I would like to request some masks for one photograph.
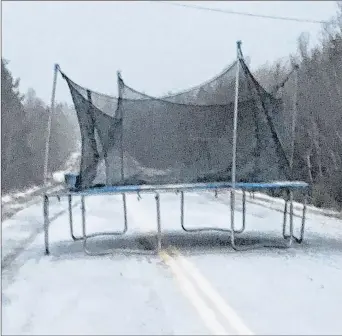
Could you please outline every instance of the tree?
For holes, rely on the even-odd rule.
[[[50,109],[42,100],[37,97],[34,89],[29,89],[25,97],[20,94],[19,89],[19,79],[14,80],[10,72],[7,67],[8,62],[2,59],[1,63],[2,71],[2,80],[1,84],[2,96],[1,106],[2,110],[2,140],[1,144],[2,156],[1,166],[2,168],[2,191],[8,191],[27,187],[32,184],[42,184],[44,171],[45,147],[47,135],[47,128]],[[66,104],[59,104],[56,104],[55,112],[52,117],[51,135],[50,144],[50,171],[58,170],[63,168],[71,153],[76,150],[77,140],[77,136],[79,140],[79,130],[77,126],[75,114]],[[74,118],[70,118],[71,114]]]
[[[8,61],[1,59],[1,91],[2,95],[1,104],[1,124],[2,137],[1,146],[2,158],[1,162],[2,172],[2,190],[7,190],[10,188],[19,188],[24,182],[26,178],[25,170],[21,170],[26,164],[29,157],[29,151],[26,144],[25,123],[25,114],[22,102],[23,98],[20,94],[18,87],[19,88],[20,79],[14,80],[10,72],[7,67]]]

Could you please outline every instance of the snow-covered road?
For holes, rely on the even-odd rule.
[[[142,335],[223,334],[342,334],[342,220],[308,213],[305,242],[290,249],[261,249],[234,253],[229,244],[229,236],[221,233],[190,234],[180,230],[179,215],[179,195],[161,194],[161,209],[164,251],[159,256],[114,254],[109,256],[91,257],[84,255],[81,242],[70,241],[66,200],[51,202],[50,214],[54,218],[50,231],[51,256],[44,256],[42,225],[42,206],[36,204],[18,213],[3,223],[3,255],[2,326],[3,334],[57,335],[96,334],[119,335],[138,334]],[[123,247],[140,248],[155,243],[156,213],[154,195],[144,195],[139,202],[136,196],[130,195],[127,199],[129,231],[123,238],[97,238],[90,241],[90,248]],[[216,199],[210,193],[186,194],[185,222],[186,226],[209,226],[225,227],[230,222],[228,195],[221,195]],[[94,196],[86,199],[88,232],[119,230],[123,227],[122,196]],[[247,211],[247,229],[240,240],[281,242],[281,213],[249,201]],[[77,205],[74,210],[75,224],[80,235],[80,212]],[[237,210],[237,223],[241,222],[241,212]],[[294,223],[299,227],[299,217]],[[80,200],[74,199],[76,206]]]

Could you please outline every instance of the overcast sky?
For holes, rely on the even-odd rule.
[[[297,39],[301,32],[309,32],[313,41],[319,37],[320,25],[315,24],[273,20],[233,15],[183,8],[155,2],[110,2],[90,1],[86,2],[56,1],[7,1],[2,3],[2,56],[10,61],[9,67],[15,77],[21,77],[21,90],[24,94],[31,86],[44,101],[49,102],[51,92],[53,64],[58,63],[66,74],[79,84],[101,92],[112,94],[117,94],[116,71],[121,70],[124,81],[132,87],[153,95],[160,95],[172,91],[182,90],[198,84],[214,76],[234,60],[236,56],[236,40],[243,40],[242,49],[245,55],[250,57],[252,70],[268,61],[273,62],[296,51]],[[334,1],[257,1],[195,2],[182,2],[182,3],[258,14],[295,17],[318,20],[327,20],[337,13]],[[63,79],[58,78],[57,99],[71,102],[69,93]]]

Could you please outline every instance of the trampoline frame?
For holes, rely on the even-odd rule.
[[[59,198],[64,197],[68,197],[68,203],[69,225],[71,238],[75,241],[83,241],[83,249],[86,254],[92,256],[110,254],[121,251],[124,252],[146,253],[151,252],[152,254],[161,252],[162,246],[162,231],[161,218],[160,193],[180,193],[180,223],[183,230],[192,233],[196,232],[213,231],[225,232],[230,233],[230,237],[231,245],[234,250],[239,251],[257,247],[265,247],[288,248],[295,242],[299,244],[303,242],[304,236],[306,215],[307,201],[309,186],[306,182],[285,182],[263,183],[235,183],[235,189],[242,189],[242,224],[240,229],[236,230],[234,226],[235,204],[230,206],[231,214],[231,219],[230,228],[205,227],[199,228],[186,228],[184,224],[184,203],[185,205],[184,192],[206,191],[213,190],[216,196],[218,191],[230,191],[231,199],[233,195],[232,183],[219,183],[212,183],[186,184],[150,186],[125,186],[94,188],[78,192],[66,190],[59,191],[44,195],[43,209],[44,213],[44,230],[45,254],[50,254],[49,241],[49,229],[50,225],[49,214],[49,199],[53,197]],[[283,213],[282,235],[287,244],[274,246],[260,245],[255,244],[244,248],[236,244],[235,236],[244,233],[246,226],[246,191],[255,191],[263,189],[278,189],[287,191],[288,196],[285,202]],[[123,236],[128,230],[127,209],[126,194],[137,194],[139,198],[142,193],[155,194],[157,227],[156,238],[156,249],[149,251],[143,250],[121,249],[112,249],[98,252],[94,252],[89,249],[87,244],[88,239],[100,236]],[[85,197],[90,196],[117,195],[122,194],[123,208],[124,226],[122,231],[86,233],[86,216]],[[293,196],[293,190],[302,190],[304,193],[304,199],[301,220],[300,235],[298,237],[294,235],[294,228],[293,219],[294,215]],[[75,236],[74,231],[74,223],[72,209],[72,196],[81,196],[82,236]],[[287,225],[287,214],[289,214],[289,234],[286,233]]]

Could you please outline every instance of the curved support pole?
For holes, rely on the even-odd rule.
[[[184,191],[180,191],[180,220],[182,229],[186,232],[196,232],[213,231],[226,232],[230,233],[232,231],[229,229],[220,228],[212,227],[192,228],[190,229],[185,227],[184,222]],[[244,232],[245,230],[245,217],[246,201],[246,197],[244,192],[243,194],[243,211],[242,226],[239,230],[235,230],[234,233],[236,234],[240,234]]]
[[[289,199],[285,201],[284,213],[283,222],[283,234],[285,239],[289,238],[286,245],[272,245],[258,244],[254,244],[250,246],[241,248],[241,247],[236,246],[234,232],[231,236],[231,245],[235,251],[245,251],[253,249],[264,248],[288,248],[292,246],[293,239],[296,239],[293,234],[293,219],[294,215],[293,210],[293,195],[292,191],[289,191]],[[235,194],[231,190],[231,229],[234,230],[234,224],[235,220],[234,216],[235,208]],[[290,204],[290,235],[286,237],[286,218],[288,203]],[[243,196],[243,212],[245,215],[245,206],[244,208],[245,200]],[[245,216],[243,216],[243,224],[245,220]]]
[[[91,237],[95,237],[96,236],[92,235],[87,236],[86,231],[86,215],[85,200],[85,196],[82,195],[81,198],[81,207],[82,225],[82,231],[83,247],[84,251],[86,254],[91,256],[102,255],[102,253],[100,254],[91,252],[88,248],[87,245],[87,239]]]
[[[49,199],[47,195],[44,195],[43,204],[44,225],[44,236],[45,250],[45,254],[48,255],[50,254],[49,247],[49,223],[50,225],[49,218]]]
[[[73,226],[73,221],[72,204],[72,196],[70,195],[68,195],[68,205],[69,221],[70,233],[71,237],[74,241],[78,241],[83,239],[83,237],[81,236],[76,236],[74,235]]]
[[[235,241],[235,234],[240,232],[235,230],[235,198],[236,194],[234,189],[232,189],[230,194],[231,198],[230,204],[231,224],[231,231],[230,229],[231,237],[230,235],[231,240],[231,244],[232,248],[236,251],[247,251],[252,249],[261,248],[265,246],[260,244],[255,244],[252,246],[247,247],[243,247],[237,246],[236,242]],[[243,222],[242,233],[245,228],[245,199],[246,201],[245,195],[245,191],[243,194]]]
[[[301,221],[300,234],[299,238],[295,236],[293,232],[294,228],[293,223],[293,219],[294,215],[293,210],[293,203],[292,206],[292,215],[291,212],[291,202],[290,205],[290,235],[286,234],[287,217],[288,203],[291,201],[286,199],[284,208],[283,229],[283,235],[284,239],[288,239],[291,238],[291,217],[292,219],[292,238],[296,243],[300,244],[302,243],[304,239],[305,225],[306,220],[307,202],[308,193],[306,192],[305,192],[303,204],[303,207]],[[291,190],[290,192],[290,196],[292,194]]]
[[[123,231],[115,232],[98,232],[91,234],[86,235],[86,217],[85,200],[85,196],[81,196],[81,201],[82,223],[82,233],[83,247],[84,251],[87,255],[94,256],[101,256],[111,254],[115,252],[129,252],[133,253],[146,254],[146,251],[143,252],[138,250],[127,249],[115,248],[102,251],[98,252],[91,252],[87,246],[87,241],[89,238],[93,238],[101,236],[117,236],[124,235],[128,231],[127,208],[126,198],[126,194],[123,193],[122,195],[124,215],[124,227]]]

